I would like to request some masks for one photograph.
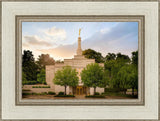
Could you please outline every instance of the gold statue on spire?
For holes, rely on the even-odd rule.
[[[79,30],[79,37],[81,33],[81,27]]]

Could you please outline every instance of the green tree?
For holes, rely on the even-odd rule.
[[[104,65],[105,70],[108,70],[109,76],[111,79],[112,75],[112,70],[116,63],[116,61],[114,60],[109,60],[105,62]]]
[[[130,59],[128,55],[120,54],[122,53],[117,53],[116,58],[116,60],[118,60],[122,61],[122,59],[124,63],[129,62],[130,62]]]
[[[101,63],[104,62],[104,59],[101,53],[99,52],[95,52],[97,51],[90,49],[86,49],[88,50],[84,50],[82,54],[87,58],[91,59],[95,59],[96,64],[97,63]]]
[[[88,87],[93,87],[94,89],[94,95],[96,92],[96,87],[100,86],[102,85],[100,85],[103,80],[103,66],[102,68],[99,64],[95,63],[91,63],[93,64],[89,64],[86,66],[87,67],[83,69],[81,73],[81,78],[84,85]]]
[[[104,70],[103,73],[103,78],[100,82],[99,80],[99,85],[98,83],[99,87],[104,88],[106,88],[106,86],[109,86],[110,77],[109,74],[110,74],[108,70]]]
[[[24,74],[21,75],[24,76],[25,75],[27,77],[25,77],[27,81],[36,81],[37,79],[38,67],[35,62],[34,57],[32,53],[32,51],[26,50],[23,51],[22,60],[22,68],[23,66],[22,70]]]
[[[119,71],[117,75],[120,82],[120,88],[122,88],[124,92],[125,95],[126,93],[126,89],[130,88],[130,82],[132,82],[134,77],[133,73],[132,72],[133,70],[131,65],[126,65],[122,67]]]
[[[26,81],[27,83],[26,75],[22,70],[22,85],[25,85]]]
[[[132,95],[134,95],[134,89],[138,89],[138,71],[136,67],[134,67],[136,66],[132,64],[131,66],[130,64],[130,68],[128,72],[128,76],[129,84],[130,88],[132,88]]]
[[[45,69],[41,69],[40,73],[38,74],[37,75],[37,79],[38,83],[45,84],[46,84],[45,71]]]
[[[56,60],[55,63],[64,63],[64,61],[58,60]]]
[[[129,59],[128,55],[124,55],[120,53],[117,53],[116,55],[116,59],[115,60],[111,60],[108,62],[106,61],[105,65],[105,69],[109,69],[110,71],[111,78],[110,81],[110,85],[109,83],[110,87],[116,88],[120,88],[120,84],[121,84],[118,74],[118,73],[122,67],[126,65],[126,64],[130,64],[130,57]]]
[[[55,60],[48,55],[50,54],[41,54],[38,58],[36,62],[40,70],[43,69],[45,69],[45,66],[48,65],[54,65],[55,64]]]
[[[105,58],[106,61],[113,60],[117,59],[116,58],[116,54],[112,53],[108,53]]]
[[[134,51],[133,53],[132,51],[132,64],[136,64],[134,65],[138,66],[138,51]]]
[[[130,86],[131,84],[132,91],[132,95],[134,95],[134,89],[137,89],[138,92],[138,51],[134,51],[133,53],[132,51],[132,63],[133,73],[134,77],[133,75],[133,81],[131,81]]]
[[[74,87],[78,85],[78,83],[79,79],[77,75],[79,73],[75,71],[77,70],[76,69],[72,69],[72,67],[70,66],[65,66],[60,70],[56,71],[55,76],[53,80],[54,84],[55,84],[59,85],[64,86],[65,90],[65,96],[66,94],[66,90],[67,86],[71,86]]]

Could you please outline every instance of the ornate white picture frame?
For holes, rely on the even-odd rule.
[[[149,120],[159,120],[159,2],[155,0],[134,1],[128,1],[124,0],[120,1],[97,1],[99,0],[85,1],[81,0],[75,1],[56,1],[52,0],[44,1],[25,1],[19,0],[9,1],[5,0],[1,2],[1,71],[1,119],[4,120],[75,120],[143,120],[151,119]],[[21,22],[28,20],[34,21],[38,20],[47,21],[53,21],[66,20],[75,21],[72,19],[78,20],[79,17],[83,22],[83,18],[89,21],[96,21],[96,19],[103,21],[129,21],[134,20],[139,22],[139,49],[141,50],[139,64],[140,76],[142,79],[139,88],[141,97],[137,100],[140,102],[126,100],[126,101],[117,100],[115,101],[111,100],[105,103],[103,100],[95,101],[86,101],[88,102],[80,101],[78,102],[73,100],[53,102],[52,100],[41,101],[37,100],[27,100],[23,101],[21,100],[19,83],[20,78],[21,78],[19,53],[21,50],[20,37],[21,39]]]

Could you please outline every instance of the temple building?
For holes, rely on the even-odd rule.
[[[78,86],[73,88],[74,87],[67,87],[66,93],[69,94],[75,94],[80,95],[88,93],[88,94],[92,95],[94,93],[94,89],[92,88],[87,87],[83,86],[83,83],[82,83],[80,74],[84,67],[85,68],[88,64],[95,63],[95,59],[89,59],[85,58],[82,54],[81,42],[80,31],[79,33],[78,42],[78,46],[77,51],[75,56],[74,54],[74,58],[70,59],[64,59],[64,63],[55,63],[55,65],[47,65],[46,68],[46,79],[47,85],[51,85],[50,86],[53,90],[55,93],[64,92],[64,86],[57,85],[56,86],[53,82],[54,75],[57,70],[62,69],[63,66],[67,66],[68,65],[75,69],[76,69],[77,73],[78,71],[79,82]],[[104,92],[104,88],[101,88],[97,87],[96,89],[96,93],[97,92],[101,93]],[[103,64],[99,64],[102,66],[103,66]]]

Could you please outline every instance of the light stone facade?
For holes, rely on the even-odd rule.
[[[53,82],[54,75],[57,70],[62,69],[62,67],[67,66],[67,65],[72,67],[72,68],[76,69],[77,73],[78,71],[79,82],[78,86],[76,88],[68,87],[67,86],[67,90],[66,93],[69,94],[74,94],[72,93],[79,95],[84,94],[88,93],[86,94],[90,94],[92,95],[94,91],[93,88],[84,87],[82,81],[81,83],[81,79],[80,74],[84,67],[85,68],[88,64],[95,63],[95,59],[89,59],[85,58],[82,54],[81,43],[81,37],[78,37],[78,42],[77,55],[73,56],[75,57],[71,59],[64,59],[64,63],[60,63],[53,65],[47,65],[46,68],[46,79],[47,85],[51,85],[50,86],[55,93],[64,92],[64,88],[63,86],[55,85]],[[97,88],[99,87],[96,88],[97,92],[101,93],[104,92],[104,88]],[[103,64],[99,64],[102,66],[103,66]]]

